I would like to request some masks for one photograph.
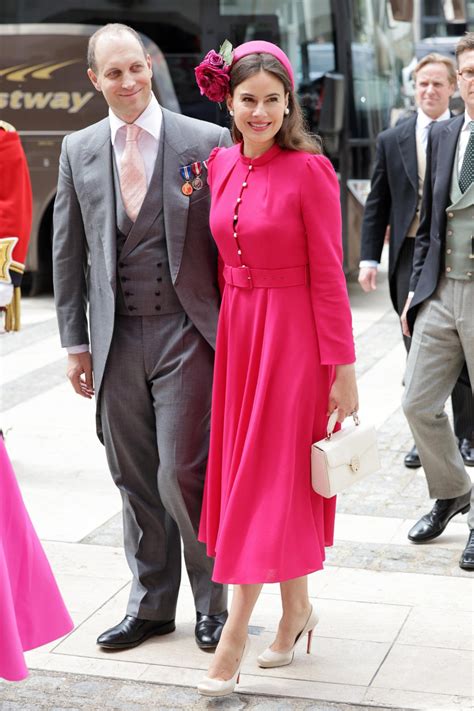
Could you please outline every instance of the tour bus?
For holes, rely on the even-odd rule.
[[[125,22],[150,39],[155,68],[155,91],[162,104],[185,114],[226,125],[228,112],[200,96],[194,77],[194,68],[210,48],[217,49],[226,37],[235,45],[258,37],[280,45],[290,58],[295,69],[297,88],[310,129],[321,135],[325,149],[340,177],[346,273],[357,269],[360,223],[378,133],[390,125],[393,109],[408,108],[411,100],[404,92],[402,71],[415,57],[413,13],[418,4],[410,0],[210,0],[153,0],[126,3],[121,0],[38,0],[34,3],[18,3],[14,0],[3,0],[0,10],[0,85],[0,117],[16,126],[25,145],[33,181],[35,208],[33,232],[27,267],[34,276],[37,287],[49,278],[51,218],[60,141],[65,134],[95,121],[106,114],[104,99],[96,94],[85,75],[85,44],[94,27],[109,22]],[[458,11],[464,0],[452,0]]]
[[[19,132],[28,162],[34,198],[32,231],[26,267],[25,286],[35,292],[51,289],[51,261],[52,215],[58,175],[58,165],[62,139],[66,134],[84,127],[106,117],[107,107],[101,94],[95,90],[87,76],[86,53],[89,36],[97,28],[76,24],[18,24],[0,27],[0,119],[8,122]],[[162,105],[174,111],[181,111],[163,54],[151,40],[143,38],[153,62],[154,91]]]

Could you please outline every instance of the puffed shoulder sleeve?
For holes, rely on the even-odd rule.
[[[221,147],[215,147],[211,152],[206,162],[207,164],[207,181],[210,187],[212,185],[212,178],[213,166],[215,159],[218,154],[222,149]]]
[[[311,297],[322,364],[329,365],[348,364],[355,362],[355,352],[352,331],[352,320],[343,266],[342,235],[342,227],[339,186],[337,177],[330,161],[322,155],[309,155],[302,172],[301,197],[302,211],[307,240],[309,262]]]

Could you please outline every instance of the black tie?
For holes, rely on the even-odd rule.
[[[459,186],[462,193],[465,193],[470,186],[474,179],[474,121],[471,121],[469,125],[470,129],[470,136],[467,144],[459,177]]]

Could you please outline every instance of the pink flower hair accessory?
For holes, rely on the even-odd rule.
[[[213,101],[220,103],[224,101],[229,92],[230,78],[230,69],[233,59],[233,52],[231,43],[226,39],[221,46],[218,53],[213,50],[209,51],[201,62],[195,69],[196,80],[201,94]]]

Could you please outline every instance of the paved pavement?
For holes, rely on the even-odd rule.
[[[410,546],[405,534],[411,525],[429,506],[423,470],[405,470],[402,457],[412,440],[400,408],[404,362],[404,352],[397,322],[388,300],[386,284],[371,295],[363,294],[356,283],[350,285],[356,339],[362,419],[377,424],[383,469],[339,497],[335,547],[328,551],[326,570],[310,575],[311,597],[320,615],[311,657],[299,650],[292,666],[264,671],[255,664],[255,655],[271,641],[280,614],[278,587],[266,585],[252,617],[252,651],[244,665],[238,694],[220,702],[199,699],[194,688],[208,664],[209,655],[197,649],[193,640],[194,613],[189,582],[184,578],[178,606],[177,630],[173,635],[153,639],[136,649],[110,655],[95,647],[96,635],[123,617],[130,578],[121,547],[120,500],[107,471],[103,449],[94,435],[93,404],[76,397],[65,380],[65,359],[59,344],[52,300],[46,297],[24,300],[24,329],[20,334],[0,334],[2,412],[0,422],[7,434],[7,445],[27,505],[77,627],[68,637],[27,654],[31,677],[17,685],[0,682],[0,711],[39,709],[209,709],[302,709],[314,711],[371,708],[444,710],[472,708],[472,575],[458,568],[458,559],[467,537],[466,517],[458,516],[442,537],[425,546]]]

